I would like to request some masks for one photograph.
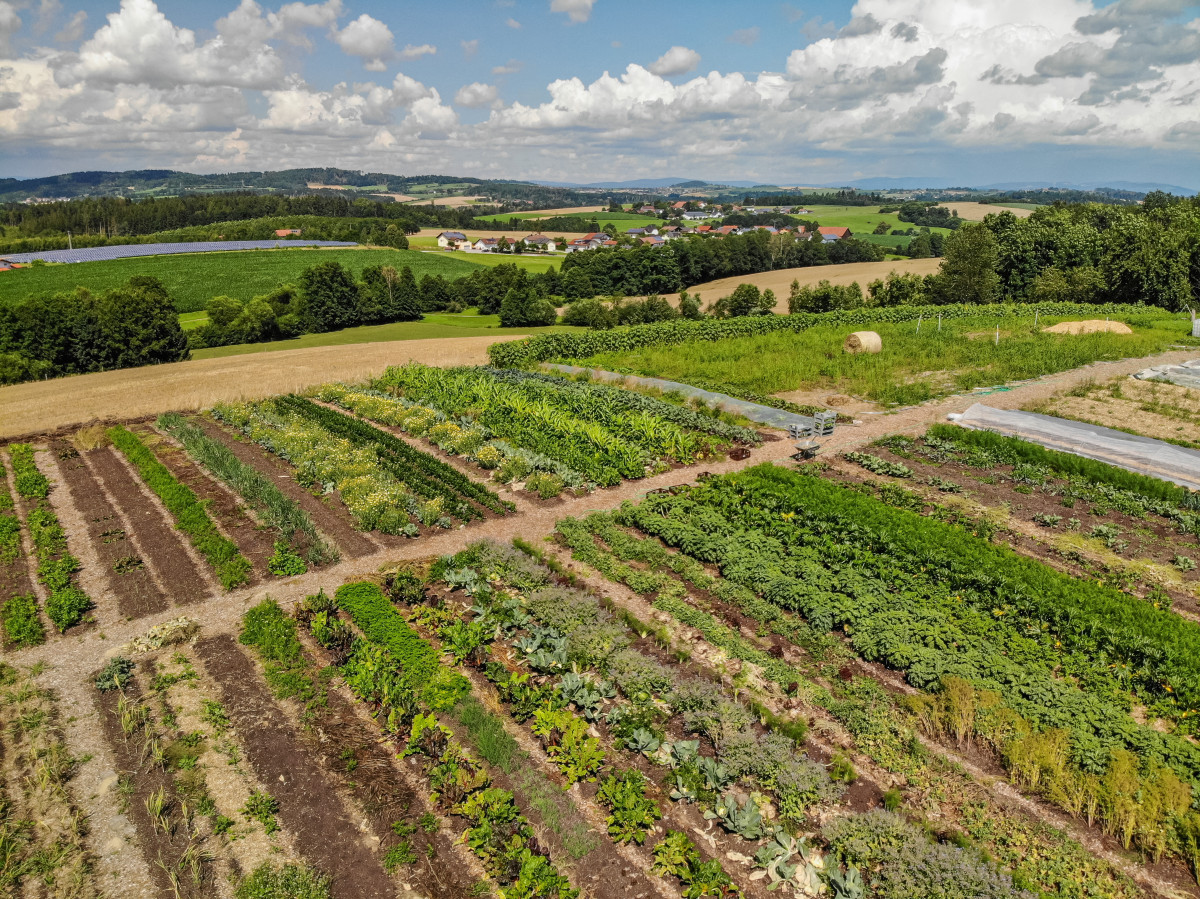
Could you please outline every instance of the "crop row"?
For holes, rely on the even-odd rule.
[[[759,469],[711,484],[682,497],[653,497],[640,507],[625,509],[618,517],[703,562],[719,564],[724,577],[779,609],[799,612],[818,630],[841,627],[861,656],[905,671],[913,685],[936,691],[955,678],[1002,701],[995,721],[1000,743],[1041,752],[1047,788],[1099,801],[1135,758],[1140,794],[1161,798],[1179,827],[1168,841],[1185,842],[1195,823],[1179,800],[1196,782],[1200,755],[1189,740],[1136,722],[1130,713],[1130,691],[1142,677],[1155,684],[1154,673],[1113,664],[1113,652],[1103,655],[1067,644],[1095,638],[1100,627],[1085,616],[1096,609],[1095,600],[1130,606],[1129,600],[1095,585],[1084,585],[942,524],[904,513],[816,479]],[[1150,808],[1134,805],[1126,843],[1135,837],[1150,852],[1161,852],[1165,841],[1147,826]],[[1049,597],[1074,605],[1074,614],[1043,626],[1023,604]],[[1144,604],[1133,603],[1141,611],[1171,617]],[[1082,628],[1071,633],[1063,622]],[[1105,818],[1115,828],[1114,813]]]
[[[79,561],[68,551],[65,533],[47,498],[50,488],[48,480],[37,468],[32,447],[27,444],[12,444],[10,451],[17,491],[29,504],[26,523],[38,564],[37,577],[49,592],[45,612],[60,633],[78,623],[93,604],[91,599],[75,582],[74,578],[80,567]],[[41,623],[37,616],[36,601],[32,595],[11,598],[4,607],[3,620],[8,639],[16,645],[30,645],[45,640]]]
[[[744,316],[727,319],[679,320],[609,330],[547,334],[493,345],[487,348],[492,365],[504,368],[519,368],[554,359],[582,359],[602,353],[627,351],[650,347],[760,335],[780,331],[801,331],[824,325],[862,325],[915,321],[921,318],[948,318],[977,317],[984,313],[997,318],[1028,318],[1031,312],[1046,316],[1081,316],[1138,314],[1148,311],[1146,306],[1115,304],[1103,306],[1067,303],[978,306],[973,304],[952,304],[937,306],[903,306],[788,315]]]
[[[21,556],[20,522],[8,484],[2,457],[0,455],[0,568],[12,564]]]
[[[537,734],[544,719],[566,710],[607,734],[609,756],[640,755],[660,772],[662,793],[679,805],[697,804],[732,837],[747,841],[733,851],[750,857],[772,885],[786,883],[802,894],[828,884],[834,895],[853,895],[863,869],[881,896],[905,895],[908,888],[930,895],[952,883],[979,896],[1014,896],[1012,880],[970,851],[934,844],[917,828],[884,811],[838,817],[815,833],[814,821],[829,819],[827,809],[856,775],[845,756],[834,755],[826,769],[803,753],[804,720],[788,721],[727,695],[720,685],[661,662],[634,646],[647,626],[627,614],[615,618],[597,597],[576,589],[552,586],[552,573],[523,554],[491,542],[481,542],[433,569],[446,584],[462,588],[471,598],[475,620],[444,623],[439,630],[446,647],[465,659],[492,639],[504,639],[506,652],[524,661],[524,673],[490,661],[482,666],[518,719],[531,718]],[[610,832],[622,839],[637,839],[657,811],[646,804],[641,774],[608,767],[601,759],[592,773],[603,784],[596,798],[610,809]],[[889,832],[905,862],[894,867],[878,852],[846,853],[847,840],[878,830]],[[654,850],[660,867],[678,838],[670,834]]]
[[[518,808],[510,791],[493,786],[487,770],[453,739],[450,731],[438,722],[437,715],[451,708],[469,692],[469,681],[440,664],[436,651],[409,627],[376,584],[343,584],[332,601],[322,594],[310,598],[301,614],[308,622],[316,639],[335,653],[342,677],[356,697],[370,704],[384,732],[401,746],[405,757],[419,757],[432,789],[431,798],[449,813],[467,821],[465,843],[496,879],[506,886],[503,894],[511,899],[573,899],[579,894],[535,843],[531,825]],[[356,639],[335,614],[340,607],[363,632],[367,639]]]
[[[177,413],[168,413],[158,417],[157,426],[179,442],[190,456],[217,478],[235,491],[294,552],[302,554],[310,564],[318,565],[336,561],[339,552],[318,533],[310,517],[291,499],[282,493],[277,486],[255,469],[241,461],[222,443],[209,437],[204,431]]]
[[[810,708],[820,709],[847,728],[860,748],[885,768],[902,774],[913,787],[936,783],[939,790],[954,789],[946,782],[947,772],[934,765],[915,743],[911,730],[919,725],[938,738],[949,730],[941,697],[973,690],[964,682],[948,677],[930,706],[916,701],[916,716],[869,678],[843,679],[853,653],[740,583],[709,574],[704,564],[688,555],[667,550],[657,539],[641,536],[618,525],[617,518],[628,521],[628,509],[617,515],[596,513],[581,521],[566,518],[558,524],[558,539],[570,548],[573,557],[653,600],[654,607],[694,630],[731,657],[753,665],[763,678]],[[951,803],[967,831],[1020,872],[1023,885],[1066,895],[1128,896],[1129,892],[1113,878],[1113,874],[1065,836],[1045,828],[1030,828],[1028,823],[987,804],[980,804],[965,816],[959,803]],[[1042,735],[1010,709],[998,706],[996,694],[978,691],[977,733],[998,750],[1010,765],[1020,756],[1037,775],[1048,760]],[[724,604],[753,620],[760,634],[773,633],[805,648],[804,662],[795,668],[703,609]],[[1074,797],[1089,790],[1094,797],[1117,782],[1060,777],[1029,785],[1059,800],[1052,784],[1074,787]],[[1164,831],[1163,818],[1155,818],[1154,801],[1129,809],[1149,836]],[[694,599],[692,588],[711,596],[712,600]],[[1037,852],[1027,852],[1030,839],[1038,844]],[[955,717],[955,736],[962,734],[959,719]],[[1079,809],[1063,802],[1064,807],[1079,815]],[[1088,817],[1098,812],[1093,804]],[[1167,785],[1150,781],[1150,787]],[[812,681],[822,677],[824,686]]]
[[[236,545],[219,531],[209,515],[205,506],[188,486],[180,482],[137,436],[122,426],[117,425],[108,429],[108,436],[134,467],[145,484],[163,503],[175,520],[178,528],[186,534],[193,547],[205,558],[216,574],[223,588],[230,590],[247,582],[251,568],[249,561],[240,553]]]
[[[548,456],[515,446],[491,436],[491,432],[480,424],[465,417],[452,420],[436,409],[370,389],[351,388],[341,383],[322,386],[317,392],[317,398],[389,427],[395,427],[415,437],[425,438],[448,454],[462,456],[484,469],[493,471],[492,479],[499,483],[525,482],[525,488],[547,497],[559,493],[564,488],[585,489],[593,485],[585,475]]]
[[[493,492],[478,484],[446,463],[410,446],[392,435],[358,419],[316,404],[299,396],[282,396],[277,401],[281,407],[320,425],[333,434],[346,439],[357,445],[373,449],[382,463],[420,495],[432,498],[440,498],[467,518],[480,518],[480,513],[463,500],[471,500],[500,515],[513,509],[512,505],[501,500]]]
[[[422,498],[396,477],[392,467],[383,463],[375,450],[334,434],[317,423],[283,408],[274,400],[253,403],[217,405],[212,411],[216,417],[244,433],[252,440],[295,467],[297,480],[303,486],[331,492],[336,489],[360,529],[416,537],[420,532],[413,519],[428,526],[452,527],[453,521],[442,497]],[[460,501],[459,508],[470,505]]]
[[[493,436],[557,460],[602,486],[613,486],[623,478],[639,478],[666,468],[671,461],[689,463],[710,457],[718,452],[722,443],[711,434],[681,426],[655,410],[617,405],[576,389],[553,387],[537,380],[500,380],[485,368],[440,369],[413,364],[389,369],[371,385],[379,390],[431,405],[449,417],[467,417],[483,426]]]

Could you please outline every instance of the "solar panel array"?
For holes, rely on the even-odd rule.
[[[310,240],[237,240],[181,243],[159,243],[105,246],[101,247],[8,254],[0,257],[13,263],[28,263],[36,260],[67,263],[111,260],[125,258],[172,254],[265,249],[293,247],[343,247],[356,246],[355,242]]]

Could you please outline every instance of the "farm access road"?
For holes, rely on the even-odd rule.
[[[356,380],[381,373],[387,366],[415,362],[439,366],[486,364],[488,346],[527,335],[526,334],[390,341],[343,346],[337,345],[171,363],[30,382],[0,388],[0,438],[52,432],[60,428],[89,422],[139,418],[169,411],[190,411],[210,407],[213,403],[247,400],[300,390],[333,380]]]

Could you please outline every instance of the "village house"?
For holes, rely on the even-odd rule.
[[[438,247],[444,249],[457,249],[459,244],[467,242],[468,238],[463,233],[455,231],[448,231],[438,234],[436,239]]]
[[[640,238],[641,242],[647,246],[656,247],[660,247],[665,246],[665,240],[657,235],[648,235]]]
[[[478,252],[495,252],[499,246],[499,238],[479,238],[471,247]]]
[[[822,226],[817,229],[823,242],[830,243],[851,237],[853,232],[847,227]]]
[[[682,218],[686,220],[701,220],[722,217],[719,213],[708,212],[701,210],[688,210],[683,213]]]
[[[652,215],[657,213],[657,209],[653,206],[645,205],[641,207],[636,211],[640,214]]]
[[[274,233],[277,238],[281,238],[291,236],[301,236],[301,229],[276,229]]]
[[[529,235],[523,239],[526,246],[543,250],[550,249],[553,244],[553,240],[545,235],[539,233]]]

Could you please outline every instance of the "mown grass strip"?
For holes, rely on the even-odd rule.
[[[251,566],[234,543],[220,534],[204,506],[187,486],[178,481],[165,465],[160,462],[138,437],[122,426],[116,425],[107,430],[107,434],[114,444],[134,466],[145,483],[162,501],[176,521],[177,527],[185,533],[196,550],[202,554],[216,573],[224,589],[230,590],[247,582]]]
[[[338,561],[338,550],[321,537],[308,514],[257,470],[241,461],[231,450],[177,413],[171,412],[158,417],[157,425],[182,444],[187,453],[216,477],[234,490],[288,544],[299,552],[297,533],[308,539],[305,558],[312,564],[317,565]]]

